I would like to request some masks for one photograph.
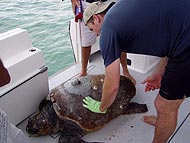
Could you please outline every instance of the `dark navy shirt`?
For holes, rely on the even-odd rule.
[[[190,0],[120,0],[109,10],[105,16],[100,35],[100,47],[104,61],[105,66],[107,66],[120,57],[122,51],[124,52],[131,53],[151,55],[155,56],[164,57],[166,56],[170,58],[178,61],[182,61],[190,58]]]

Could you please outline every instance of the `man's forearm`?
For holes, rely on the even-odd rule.
[[[119,86],[120,80],[120,60],[119,58],[116,60],[105,69],[105,77],[103,87],[101,103],[100,107],[100,111],[104,111],[109,108],[114,101],[116,97]]]
[[[116,87],[112,85],[111,86],[109,82],[112,82],[110,81],[105,79],[103,87],[103,91],[101,92],[103,92],[102,97],[100,108],[100,112],[101,110],[102,112],[109,108],[112,104],[114,101],[116,97],[118,88],[114,88]]]

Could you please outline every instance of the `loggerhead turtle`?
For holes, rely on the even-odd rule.
[[[131,80],[123,76],[120,77],[120,86],[116,98],[114,102],[105,114],[100,114],[94,113],[90,111],[82,106],[84,97],[89,96],[96,100],[101,100],[101,96],[103,83],[104,79],[104,75],[88,75],[90,76],[85,76],[74,79],[60,85],[52,90],[49,95],[50,96],[50,100],[45,99],[40,103],[39,108],[39,113],[29,119],[26,129],[30,136],[38,136],[52,134],[59,132],[62,132],[58,141],[60,143],[88,143],[81,139],[86,133],[94,131],[103,127],[107,123],[111,120],[122,114],[140,113],[144,113],[148,110],[146,104],[141,104],[130,102],[136,93],[136,89]]]

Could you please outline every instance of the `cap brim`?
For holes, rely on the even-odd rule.
[[[98,8],[98,7],[97,5],[96,9],[99,9],[93,13],[94,12],[89,13],[91,14],[87,16],[87,14],[86,16],[84,11],[84,22],[85,26],[87,23],[94,14],[98,14],[103,12],[109,8],[110,7],[114,5],[116,3],[113,1],[111,2],[103,3],[103,5],[102,6]],[[93,7],[93,8],[96,8],[92,6],[92,7],[87,7],[86,11],[87,9],[87,11]]]

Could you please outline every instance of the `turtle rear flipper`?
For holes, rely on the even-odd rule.
[[[133,102],[131,102],[128,106],[125,112],[123,113],[125,114],[129,114],[140,113],[144,113],[148,111],[148,109],[146,105],[147,104],[141,104]]]

